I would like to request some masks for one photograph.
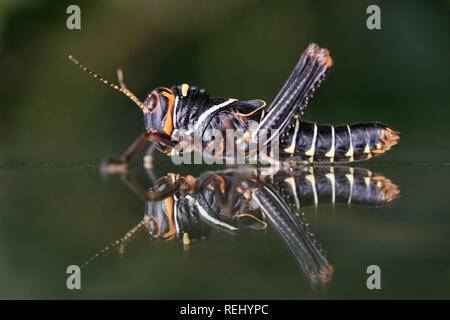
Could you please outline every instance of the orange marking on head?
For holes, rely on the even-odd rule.
[[[162,95],[164,95],[168,100],[168,106],[166,119],[164,125],[164,130],[166,134],[172,135],[171,134],[173,130],[173,117],[174,107],[175,97],[172,91],[170,89],[170,93],[165,91],[162,91]]]
[[[169,231],[162,236],[164,239],[172,237],[175,235],[176,231],[174,220],[174,204],[173,197],[168,197],[165,199],[165,203],[167,211],[167,216],[169,223]]]

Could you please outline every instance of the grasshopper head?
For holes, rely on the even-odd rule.
[[[146,109],[143,109],[144,112],[145,126],[147,130],[151,129],[171,135],[173,128],[173,112],[174,110],[175,96],[171,89],[160,87],[152,91],[145,100],[143,104],[145,105]]]

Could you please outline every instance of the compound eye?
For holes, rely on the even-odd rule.
[[[158,224],[155,218],[153,217],[150,219],[149,220],[147,225],[150,235],[155,236],[158,234],[159,230],[158,231],[159,227]]]
[[[153,92],[147,100],[147,106],[150,112],[154,112],[156,109],[159,101],[159,97],[158,94],[154,93]]]

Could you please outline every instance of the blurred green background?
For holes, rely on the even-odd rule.
[[[102,1],[25,1],[1,0],[0,8],[0,298],[304,298],[362,298],[449,297],[450,285],[449,238],[449,128],[449,1],[208,1],[204,0]],[[123,95],[99,83],[71,63],[67,58],[70,53],[95,72],[116,83],[116,68],[123,68],[127,86],[141,99],[155,87],[186,83],[206,88],[211,95],[244,99],[260,98],[270,102],[283,84],[301,53],[311,41],[330,50],[336,64],[305,110],[304,120],[334,124],[379,121],[401,132],[400,145],[382,157],[360,164],[386,175],[400,185],[403,197],[387,209],[339,208],[343,215],[312,215],[320,242],[326,247],[337,273],[332,287],[324,293],[310,290],[276,233],[269,231],[266,238],[244,233],[236,238],[219,235],[199,245],[186,255],[177,245],[157,246],[141,234],[130,246],[127,259],[110,259],[93,267],[88,290],[69,292],[65,287],[65,266],[80,263],[96,251],[125,232],[142,218],[143,206],[117,179],[106,183],[99,176],[97,165],[103,157],[120,155],[143,130],[142,116],[138,108]],[[374,294],[365,288],[365,266],[381,260],[387,268],[388,289]],[[171,171],[197,175],[210,167],[173,167],[164,155],[158,155],[155,164],[159,176]],[[66,7],[77,3],[81,8],[81,30],[71,31],[66,28]],[[382,30],[366,29],[366,8],[371,4],[380,5]],[[141,160],[138,156],[133,169],[145,185],[140,167]]]
[[[66,7],[73,2],[59,1],[2,1],[0,19],[0,54],[1,86],[0,151],[3,159],[57,160],[72,161],[101,159],[105,154],[118,154],[143,130],[141,113],[127,98],[89,77],[67,60],[69,53],[110,80],[116,81],[116,68],[122,68],[129,88],[139,97],[144,98],[155,86],[169,86],[183,82],[207,88],[212,96],[235,97],[241,99],[259,98],[271,101],[283,84],[304,48],[312,41],[330,49],[335,64],[327,79],[312,100],[303,119],[333,124],[373,121],[385,122],[402,133],[401,150],[388,154],[385,158],[401,160],[442,161],[448,159],[448,121],[450,114],[446,92],[449,84],[449,1],[398,1],[392,2],[348,1],[344,3],[337,1],[162,1],[95,1],[78,2],[82,12],[82,28],[78,32],[66,29]],[[372,32],[366,28],[366,7],[377,2],[382,10],[382,30]]]

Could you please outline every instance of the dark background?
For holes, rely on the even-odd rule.
[[[82,28],[78,32],[66,29],[66,1],[33,1],[7,2],[0,7],[0,53],[1,87],[0,150],[3,159],[56,160],[73,161],[101,159],[105,154],[119,154],[143,129],[140,111],[127,98],[89,77],[67,60],[69,53],[95,71],[116,83],[116,68],[122,68],[129,88],[142,100],[154,87],[185,83],[207,88],[211,95],[244,99],[260,98],[270,102],[283,84],[304,48],[312,41],[331,51],[335,64],[327,79],[311,101],[303,118],[307,120],[335,124],[371,121],[386,123],[401,132],[401,151],[386,155],[385,159],[417,161],[445,161],[448,157],[448,121],[450,113],[447,98],[449,79],[449,4],[444,1],[277,1],[94,1],[79,2],[82,14]],[[381,8],[382,30],[366,29],[366,6],[377,3]]]
[[[447,298],[450,287],[449,228],[449,97],[449,1],[178,1],[1,1],[0,9],[0,298],[11,298],[404,298]],[[184,253],[177,244],[158,246],[141,233],[127,247],[125,260],[113,255],[89,268],[80,292],[69,292],[65,286],[65,267],[70,264],[79,264],[108,243],[118,238],[142,218],[143,204],[116,179],[102,180],[96,167],[104,156],[119,156],[143,130],[142,116],[138,108],[123,95],[99,83],[66,59],[70,53],[88,67],[116,83],[116,68],[123,68],[127,86],[142,100],[154,87],[185,83],[207,88],[211,95],[247,99],[260,98],[270,102],[284,83],[301,53],[311,41],[329,49],[335,63],[326,80],[309,103],[303,119],[332,124],[379,121],[401,132],[401,144],[382,157],[358,164],[381,172],[400,185],[402,197],[390,206],[381,208],[325,208],[320,215],[312,209],[310,216],[312,226],[336,268],[335,278],[327,291],[312,291],[277,234],[271,229],[265,234],[243,233],[236,237],[218,234]],[[365,288],[365,267],[374,263],[380,264],[384,273],[383,291],[374,293]],[[197,175],[211,167],[174,167],[165,155],[157,155],[154,169],[160,176],[172,171]],[[81,30],[71,31],[66,28],[66,7],[77,3],[81,8]],[[381,7],[381,30],[368,30],[366,8],[373,3]],[[132,168],[143,183],[147,183],[141,170],[141,157],[137,157]]]

